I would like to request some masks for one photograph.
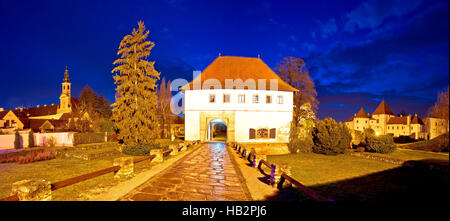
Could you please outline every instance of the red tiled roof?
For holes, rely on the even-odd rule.
[[[383,100],[375,110],[372,114],[372,115],[379,114],[395,115],[384,100]]]
[[[4,111],[0,111],[0,119],[3,119],[10,110],[6,110]]]
[[[355,117],[362,118],[369,118],[369,114],[365,112],[363,108],[361,106],[361,108],[357,114],[356,113]]]
[[[354,116],[353,116],[348,120],[345,122],[352,122],[354,118]]]
[[[50,105],[37,107],[25,108],[21,109],[17,109],[13,111],[18,117],[28,117],[41,116],[52,115],[57,114],[57,110],[59,105],[53,104],[55,105]]]
[[[213,61],[196,79],[201,78],[201,84],[203,85],[204,81],[208,79],[217,79],[221,84],[221,88],[225,90],[225,80],[230,78],[233,82],[237,79],[242,79],[243,84],[236,85],[238,89],[240,87],[244,88],[247,79],[253,79],[255,83],[255,89],[268,90],[270,89],[270,80],[274,79],[278,80],[278,91],[299,91],[285,82],[259,58],[238,57],[228,56],[220,56]],[[266,88],[258,88],[258,78],[266,81]],[[189,85],[189,90],[195,90],[193,83],[195,80],[184,86],[180,90],[187,90],[187,86]]]
[[[419,124],[424,125],[423,121],[421,120],[423,119],[421,119],[416,115],[412,118],[411,123],[412,124]]]
[[[407,117],[391,117],[393,118],[389,118],[389,120],[387,124],[402,124],[407,125]]]

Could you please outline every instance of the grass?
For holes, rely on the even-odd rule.
[[[362,176],[368,174],[398,167],[399,166],[388,163],[375,161],[347,155],[341,155],[333,156],[311,153],[298,153],[296,154],[276,155],[268,156],[267,159],[269,163],[288,163],[291,167],[291,172],[293,177],[303,184],[308,186],[320,184]]]
[[[115,153],[90,160],[86,160],[74,158],[67,158],[63,157],[64,153],[59,155],[56,159],[25,164],[10,163],[0,164],[0,199],[10,195],[11,187],[12,183],[26,179],[45,179],[51,181],[52,183],[88,173],[91,172],[113,166],[113,162],[114,158],[128,156],[119,152]],[[113,178],[113,173],[110,173],[60,189],[52,193],[52,200],[59,201],[65,201],[88,200],[90,196],[100,193],[121,182]],[[73,148],[65,151],[76,151],[84,153],[94,154],[104,152],[109,152],[115,147],[102,147],[102,148],[82,150],[74,150]],[[150,169],[152,165],[150,161],[144,161],[135,165],[135,173],[139,173],[144,171]],[[167,141],[162,140],[159,142],[172,143]]]
[[[416,169],[405,167],[384,162],[347,155],[328,156],[319,154],[309,153],[287,154],[286,155],[268,156],[269,163],[288,163],[291,167],[292,177],[322,195],[336,200],[353,201],[367,200],[371,201],[386,200],[412,200],[416,201],[421,198],[428,200],[437,200],[440,198],[445,199],[448,193],[448,174],[440,174],[420,171]],[[272,196],[275,200],[286,195],[283,191],[290,191],[294,191],[296,196],[295,200],[304,200],[308,198],[305,194],[297,189],[289,189],[278,192],[278,196]],[[405,153],[398,153],[398,156]]]
[[[398,148],[392,153],[386,154],[374,153],[370,153],[366,152],[364,153],[370,154],[398,159],[407,161],[410,160],[419,160],[430,159],[445,160],[449,161],[449,157],[448,153],[436,153],[419,151],[406,149],[398,149]]]

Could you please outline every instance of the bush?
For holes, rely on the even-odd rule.
[[[47,146],[50,147],[55,147],[57,143],[56,138],[52,136],[49,136],[47,139]]]
[[[15,162],[23,164],[24,163],[29,163],[33,162],[38,161],[48,160],[56,158],[56,151],[52,150],[38,149],[33,149],[35,150],[25,151],[15,152],[7,154],[0,155],[0,163],[13,163]]]
[[[122,153],[129,155],[136,156],[146,156],[150,155],[150,150],[153,149],[163,149],[163,148],[160,144],[154,143],[152,144],[138,144],[127,146],[126,146],[122,149]]]
[[[313,152],[318,153],[329,155],[335,155],[344,153],[346,149],[350,147],[352,139],[350,132],[346,126],[340,123],[336,123],[332,118],[325,118],[325,119],[316,123],[316,127],[313,129],[312,133],[314,145],[313,148]]]
[[[21,143],[20,141],[21,137],[18,131],[15,132],[14,148],[17,149],[21,149],[22,147],[21,148]]]
[[[366,137],[366,141],[367,145],[366,147],[366,151],[370,152],[381,153],[392,153],[396,148],[396,146],[391,135],[380,135],[378,136],[370,136]]]
[[[311,130],[309,130],[303,127],[299,126],[292,126],[290,132],[288,147],[290,152],[293,153],[303,152],[304,153],[312,152],[312,148],[314,144],[312,137]]]
[[[28,135],[28,143],[29,143],[28,147],[35,147],[34,137],[34,133],[33,130],[30,130],[29,134]]]
[[[99,132],[101,133],[75,133],[74,136],[74,142],[73,140],[74,145],[84,144],[91,143],[101,143],[105,141],[105,133]]]

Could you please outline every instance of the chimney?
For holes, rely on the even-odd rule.
[[[411,115],[408,115],[407,118],[407,125],[409,125],[411,121]]]

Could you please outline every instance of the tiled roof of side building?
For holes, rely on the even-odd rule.
[[[390,118],[387,124],[402,124],[407,125],[407,117],[394,117]]]
[[[5,111],[0,111],[0,119],[3,119],[5,116],[10,110],[3,110]]]
[[[424,125],[423,121],[421,120],[423,119],[421,119],[416,115],[412,118],[411,123],[412,124],[419,124]]]
[[[356,113],[355,117],[362,118],[369,118],[369,114],[365,112],[363,108],[361,106],[361,108],[357,114]]]
[[[23,108],[14,110],[14,113],[19,117],[24,117],[43,116],[52,115],[57,114],[58,105],[56,104],[52,104],[54,105],[50,105],[37,107]]]
[[[181,90],[195,90],[198,88],[194,88],[194,82],[201,77],[201,86],[207,79],[215,79],[219,81],[222,89],[235,89],[232,87],[245,89],[247,79],[248,80],[254,80],[255,85],[255,89],[262,90],[270,90],[270,79],[276,79],[278,83],[278,91],[290,91],[294,92],[298,90],[285,82],[270,68],[259,58],[240,57],[228,56],[219,56],[193,81],[181,88]],[[225,83],[227,79],[231,79],[232,83],[237,83],[235,79],[241,79],[243,83],[234,85],[227,85]],[[266,88],[259,88],[258,81],[259,79],[264,80]],[[231,88],[226,88],[228,86]]]
[[[380,114],[395,115],[385,101],[383,100],[375,110],[372,114],[373,115]]]

